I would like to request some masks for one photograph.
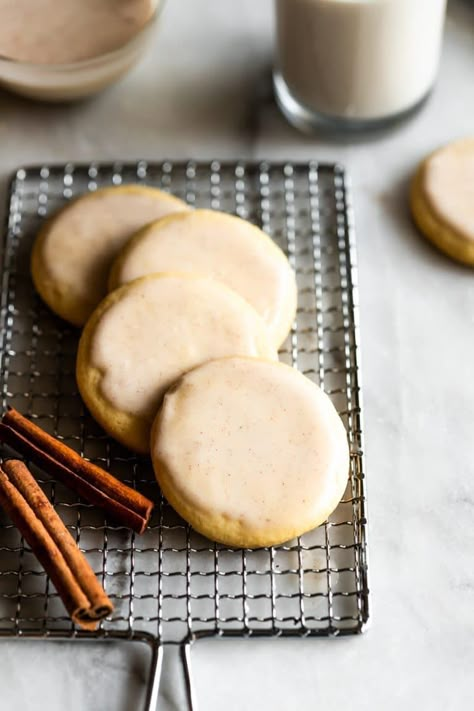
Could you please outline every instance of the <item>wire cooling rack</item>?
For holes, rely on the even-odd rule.
[[[188,654],[190,642],[202,636],[315,636],[360,633],[368,619],[365,500],[358,359],[358,334],[354,234],[345,170],[336,165],[276,163],[180,163],[134,163],[46,166],[19,169],[12,182],[4,249],[1,294],[1,363],[0,380],[2,408],[12,405],[55,436],[158,503],[148,530],[141,537],[106,520],[102,512],[80,500],[61,484],[34,470],[43,488],[95,570],[116,608],[111,618],[103,622],[96,636],[148,641],[153,651],[147,708],[152,709],[156,701],[163,644],[182,643],[190,708],[192,704]],[[75,196],[105,186],[131,182],[145,183],[168,190],[197,207],[209,207],[234,213],[261,226],[287,254],[296,272],[299,291],[297,318],[291,333],[280,352],[281,360],[294,366],[323,387],[331,397],[346,425],[351,451],[350,477],[343,501],[324,525],[284,545],[256,550],[234,550],[206,540],[187,526],[160,495],[148,461],[134,456],[107,437],[84,409],[73,377],[78,331],[56,318],[35,294],[29,274],[31,244],[42,221]],[[91,637],[74,629],[52,585],[19,534],[0,511],[0,636]]]

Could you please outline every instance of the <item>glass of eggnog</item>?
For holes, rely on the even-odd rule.
[[[437,74],[446,6],[446,0],[275,0],[276,20],[276,54],[274,80],[276,99],[283,113],[292,124],[304,130],[311,130],[327,125],[339,128],[356,128],[376,127],[403,117],[421,105],[431,90]]]

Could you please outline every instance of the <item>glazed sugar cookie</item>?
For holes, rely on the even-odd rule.
[[[290,366],[251,358],[226,358],[210,362],[184,375],[166,395],[163,406],[154,423],[151,438],[151,455],[156,476],[163,493],[178,513],[203,535],[230,546],[254,548],[282,543],[321,524],[335,508],[343,495],[348,480],[349,458],[346,431],[328,396],[311,381]]]
[[[454,259],[469,265],[474,265],[474,137],[452,143],[436,151],[421,164],[413,181],[411,191],[411,207],[414,220],[426,237],[442,251]]]
[[[116,439],[132,449],[142,453],[149,452],[150,428],[166,389],[186,371],[213,358],[236,354],[277,358],[276,351],[270,343],[265,325],[253,308],[241,297],[223,284],[208,278],[188,275],[169,274],[144,277],[113,291],[98,307],[88,322],[80,339],[77,362],[77,380],[80,393],[95,419]]]
[[[111,264],[116,255],[133,233],[142,226],[167,214],[189,209],[182,201],[162,191],[150,187],[135,185],[126,185],[101,189],[76,199],[45,224],[37,237],[33,248],[31,268],[34,284],[41,297],[55,313],[76,326],[82,326],[100,301],[107,294],[107,279]]]
[[[249,222],[222,212],[207,210],[197,210],[192,212],[170,215],[144,228],[130,241],[114,263],[109,280],[109,288],[113,289],[131,280],[149,273],[166,271],[197,272],[211,276],[225,283],[247,299],[267,323],[272,340],[278,348],[285,339],[295,318],[296,304],[296,284],[293,272],[285,256],[268,235]]]

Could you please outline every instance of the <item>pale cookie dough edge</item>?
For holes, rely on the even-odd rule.
[[[43,248],[51,230],[63,211],[62,209],[58,214],[53,217],[44,224],[39,231],[36,237],[32,248],[30,264],[31,277],[35,288],[41,298],[51,310],[55,314],[64,320],[79,328],[83,326],[86,321],[89,313],[79,307],[76,299],[68,297],[67,288],[60,288],[59,284],[48,278],[46,275],[48,271],[43,258]]]
[[[441,251],[456,261],[465,265],[474,266],[474,242],[459,234],[436,215],[435,210],[427,200],[423,188],[424,172],[431,155],[420,164],[411,182],[409,199],[411,212],[414,222],[424,237]]]

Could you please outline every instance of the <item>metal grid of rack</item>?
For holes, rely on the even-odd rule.
[[[141,536],[107,522],[102,512],[84,503],[63,486],[35,470],[40,483],[96,571],[115,606],[113,617],[102,623],[99,635],[180,643],[205,635],[334,635],[361,632],[368,618],[365,496],[358,359],[357,291],[352,213],[344,169],[332,164],[184,162],[138,163],[47,166],[19,169],[11,183],[10,206],[4,249],[1,296],[1,361],[0,384],[3,409],[9,403],[54,435],[158,502],[148,530]],[[343,501],[323,526],[284,545],[257,550],[234,550],[208,541],[187,526],[160,495],[148,461],[136,457],[105,436],[83,407],[73,378],[78,332],[55,317],[35,294],[29,274],[30,245],[42,221],[75,196],[99,187],[130,182],[146,183],[168,190],[197,207],[209,207],[234,213],[261,226],[287,254],[297,274],[299,298],[296,322],[279,356],[322,386],[332,399],[347,428],[351,451],[350,477]],[[54,589],[17,532],[0,512],[0,635],[77,636]]]

